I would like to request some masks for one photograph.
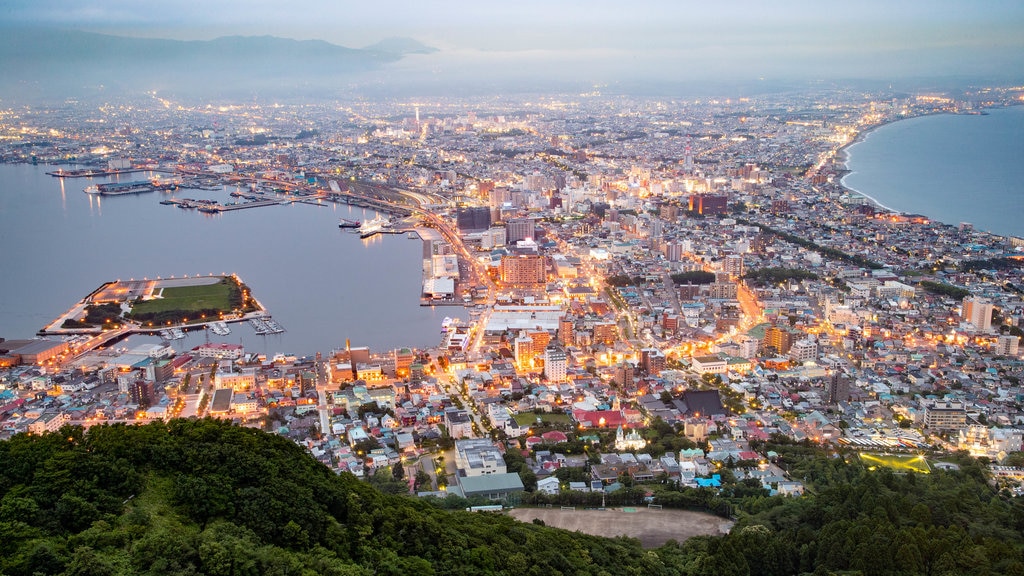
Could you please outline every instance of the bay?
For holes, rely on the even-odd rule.
[[[842,179],[844,186],[870,197],[892,210],[921,214],[948,224],[971,223],[978,229],[1001,235],[1024,236],[1024,106],[988,110],[985,114],[958,115],[948,114],[919,117],[888,124],[866,134],[863,140],[847,147],[847,168],[852,171]]]
[[[443,317],[459,315],[462,309],[420,307],[422,241],[401,235],[379,236],[366,240],[336,226],[339,218],[372,219],[376,213],[331,202],[322,207],[303,204],[279,205],[210,215],[158,203],[173,194],[160,192],[108,197],[82,193],[84,187],[107,179],[60,179],[44,174],[55,167],[24,165],[0,165],[0,244],[6,257],[0,277],[0,338],[28,338],[106,280],[237,273],[287,333],[260,337],[245,323],[231,324],[232,334],[222,337],[209,334],[210,340],[244,344],[247,350],[266,354],[289,353],[301,356],[343,347],[348,337],[354,346],[369,346],[373,352],[400,348],[437,346]],[[222,204],[233,201],[229,188],[220,191],[178,190],[172,196],[219,200]],[[199,343],[207,336],[198,330],[174,345],[183,350]],[[138,180],[147,176],[135,173],[121,180]],[[155,337],[132,337],[136,341]]]

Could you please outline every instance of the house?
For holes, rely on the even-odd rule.
[[[560,491],[560,482],[558,478],[554,476],[550,476],[537,481],[537,491],[545,494],[554,495]]]

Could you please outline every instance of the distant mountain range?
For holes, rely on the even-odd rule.
[[[249,93],[268,94],[287,94],[336,87],[341,79],[358,73],[377,69],[408,54],[426,54],[436,50],[410,38],[391,38],[364,48],[349,48],[318,40],[295,40],[269,36],[249,37],[233,36],[204,41],[187,41],[116,36],[79,31],[6,29],[0,36],[0,76],[6,80],[1,92],[19,91],[21,96],[56,97],[77,97],[114,90],[137,92],[156,90],[174,94],[237,95]]]

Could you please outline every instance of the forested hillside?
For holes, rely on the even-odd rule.
[[[823,573],[854,570],[867,574],[1021,574],[1022,507],[992,491],[980,478],[980,466],[967,466],[962,472],[899,476],[838,459],[804,458],[798,465],[819,494],[801,499],[747,497],[735,503],[747,509],[731,536],[699,538],[646,551],[634,540],[598,538],[515,521],[505,516],[445,510],[430,501],[385,495],[350,476],[336,476],[289,440],[214,420],[175,421],[165,424],[64,429],[58,434],[16,437],[0,444],[0,573],[7,576],[133,574],[326,574],[349,575],[374,574],[591,574],[696,575]]]

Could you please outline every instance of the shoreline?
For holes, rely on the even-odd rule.
[[[866,141],[867,137],[880,128],[908,120],[933,116],[951,115],[955,116],[968,115],[987,115],[987,111],[1009,109],[1020,105],[1013,105],[993,106],[982,108],[973,113],[962,113],[942,111],[905,117],[873,125],[862,131],[858,132],[852,140],[836,149],[836,162],[842,166],[838,179],[839,187],[848,194],[862,197],[877,209],[896,215],[918,215],[918,213],[895,209],[885,204],[871,195],[848,185],[844,179],[855,171],[849,168],[850,157],[849,149],[856,144]],[[1006,239],[1017,237],[1011,234],[1001,234],[986,230],[977,230],[990,235]],[[919,214],[932,221],[951,227],[956,225],[923,214]]]

